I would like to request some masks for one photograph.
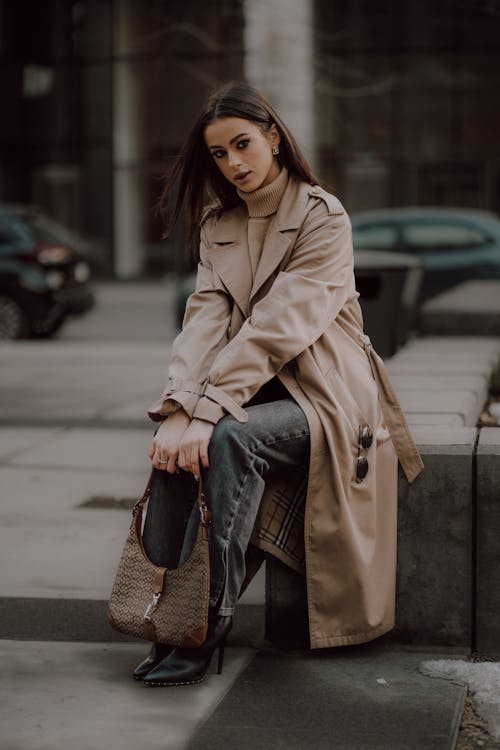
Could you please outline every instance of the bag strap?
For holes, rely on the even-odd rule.
[[[211,523],[212,514],[208,509],[206,503],[202,477],[200,474],[199,483],[199,490],[197,500],[200,512],[201,523],[204,528],[204,536],[206,539],[205,533],[208,529]],[[151,495],[153,481],[155,473],[155,469],[153,467],[147,485],[142,496],[135,504],[132,510],[133,519],[137,521],[137,518],[141,519],[144,505],[149,499]]]

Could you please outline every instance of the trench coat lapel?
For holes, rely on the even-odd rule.
[[[301,226],[305,216],[306,199],[309,186],[296,180],[291,177],[285,189],[276,214],[271,221],[266,236],[250,294],[250,303],[255,296],[281,262],[291,248],[296,235],[296,231]]]
[[[248,318],[248,308],[252,279],[251,265],[248,251],[246,211],[244,207],[239,208],[223,213],[217,222],[213,233],[210,259],[217,273],[229,291],[244,316]]]
[[[276,226],[276,216],[271,221],[264,243],[260,259],[258,263],[253,284],[250,293],[250,303],[261,288],[277,267],[289,249],[291,242],[291,238],[289,234],[280,232]]]
[[[217,273],[227,288],[245,317],[248,317],[251,301],[278,266],[291,248],[297,231],[301,226],[305,216],[307,196],[310,186],[291,177],[283,194],[277,213],[271,220],[253,283],[250,259],[248,251],[247,230],[247,215],[246,206],[238,207],[222,214],[215,225],[211,239],[211,261]]]

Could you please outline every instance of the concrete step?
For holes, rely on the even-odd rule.
[[[108,623],[107,614],[107,600],[83,600],[61,597],[55,598],[15,597],[0,597],[0,639],[35,641],[57,641],[127,643],[144,643],[140,640],[113,630]],[[244,601],[239,603],[234,619],[234,626],[228,638],[228,645],[260,647],[265,641],[265,613],[263,604],[249,604]]]
[[[465,692],[462,686],[429,679],[418,671],[419,664],[429,656],[424,652],[394,650],[377,643],[352,648],[334,649],[329,652],[294,652],[285,654],[273,651],[259,653],[241,674],[216,709],[194,735],[188,746],[189,750],[217,750],[225,746],[246,750],[265,748],[276,750],[304,750],[309,747],[318,750],[354,750],[450,750],[454,748],[462,711]],[[439,658],[434,652],[430,658]]]

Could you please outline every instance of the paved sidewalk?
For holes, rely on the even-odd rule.
[[[214,674],[215,661],[205,682],[194,686],[148,689],[130,678],[131,669],[143,657],[144,645],[0,641],[0,656],[3,667],[0,677],[2,731],[0,737],[0,750],[97,750],[182,750],[187,747],[203,750],[237,749],[264,750],[452,750],[465,691],[457,685],[418,674],[419,662],[437,655],[424,652],[395,651],[376,644],[324,654],[288,653],[232,647],[227,649],[222,676]]]
[[[1,716],[0,750],[156,750],[182,750],[198,723],[211,713],[255,653],[249,648],[228,648],[222,676],[211,673],[204,684],[177,690],[148,689],[130,678],[131,670],[144,656],[144,644],[53,643],[0,641],[0,655],[2,670],[0,674]]]
[[[138,342],[115,343],[111,342],[80,343],[58,342],[23,342],[0,345],[0,424],[41,425],[62,425],[140,427],[145,428],[152,425],[146,414],[147,407],[159,397],[165,384],[170,344]]]

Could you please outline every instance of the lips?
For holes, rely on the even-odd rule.
[[[250,175],[250,171],[246,171],[248,172],[243,172],[236,175],[235,174],[234,180],[239,182],[243,181],[246,177]]]

